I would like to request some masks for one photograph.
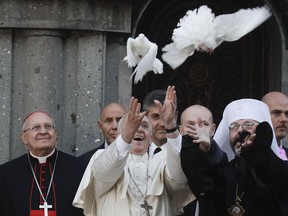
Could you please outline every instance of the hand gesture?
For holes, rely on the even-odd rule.
[[[186,127],[186,131],[193,140],[193,143],[198,144],[199,144],[200,151],[201,150],[206,153],[209,151],[211,144],[211,139],[210,141],[211,135],[210,127],[205,127],[205,126],[202,119],[200,118],[198,118],[198,123],[194,125],[187,125]]]
[[[120,132],[122,137],[125,142],[130,144],[131,143],[136,131],[140,126],[142,122],[142,120],[146,113],[144,110],[144,112],[140,112],[141,108],[141,105],[136,98],[132,97],[131,98],[129,104],[129,108],[128,113],[124,116],[123,117],[123,127],[122,127]]]
[[[159,110],[160,118],[161,118],[166,129],[171,129],[176,127],[177,121],[176,106],[177,108],[176,101],[176,95],[175,86],[168,86],[165,99],[163,105],[159,102],[161,101],[155,100],[154,103],[155,103]]]

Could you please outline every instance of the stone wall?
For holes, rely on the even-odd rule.
[[[9,0],[0,2],[0,124],[0,164],[16,157],[24,153],[25,149],[20,140],[20,131],[23,118],[28,113],[37,109],[43,109],[51,113],[56,121],[59,136],[58,148],[66,152],[77,156],[101,144],[101,135],[98,129],[97,122],[102,107],[109,102],[118,101],[127,106],[132,90],[132,84],[130,79],[131,71],[122,60],[126,53],[126,40],[136,28],[146,5],[154,1],[148,0],[139,1],[135,0],[52,0],[48,1],[40,0],[19,1]],[[282,63],[282,68],[277,68],[275,75],[280,76],[281,83],[275,83],[271,85],[281,85],[283,93],[288,93],[287,62],[287,20],[288,0],[263,0],[274,9],[273,13],[277,14],[277,21],[281,31],[282,55],[279,59]]]
[[[118,101],[125,103],[131,94],[131,84],[129,78],[130,70],[120,63],[126,50],[123,40],[130,33],[131,11],[130,5],[124,1],[69,0],[65,1],[56,0],[48,1],[34,0],[36,1],[10,1],[0,2],[0,57],[0,135],[1,139],[0,150],[0,164],[17,157],[26,151],[20,140],[21,127],[23,118],[30,112],[36,110],[46,110],[55,118],[57,129],[59,135],[58,148],[70,154],[79,155],[99,145],[101,137],[98,129],[97,122],[101,109],[107,102]],[[126,92],[125,97],[119,98],[119,67],[122,67],[122,82],[126,82]],[[114,35],[113,40],[108,40],[110,35]]]

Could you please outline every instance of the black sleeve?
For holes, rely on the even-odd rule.
[[[209,152],[205,154],[199,149],[199,145],[192,143],[191,137],[185,134],[182,139],[182,148],[180,153],[182,169],[187,177],[189,186],[199,202],[199,209],[200,215],[206,215],[221,216],[225,215],[224,201],[224,195],[225,183],[224,179],[223,168],[227,163],[228,159],[226,154],[220,149],[215,141],[211,139],[211,146]]]
[[[266,122],[262,122],[257,126],[256,133],[256,137],[253,143],[253,146],[242,153],[241,152],[241,157],[242,157],[252,166],[253,166],[257,175],[264,183],[266,185],[274,192],[278,194],[284,193],[288,194],[288,162],[281,159],[272,151],[270,147],[272,142],[273,134],[271,126]]]

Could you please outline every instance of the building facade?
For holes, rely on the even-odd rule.
[[[127,107],[131,94],[141,101],[148,92],[155,89],[165,89],[169,85],[176,85],[180,113],[186,106],[197,103],[202,104],[211,109],[217,122],[221,117],[224,107],[232,100],[245,97],[260,99],[263,94],[272,90],[277,90],[288,94],[287,59],[288,1],[282,0],[201,0],[169,0],[139,0],[92,0],[14,1],[0,1],[0,99],[0,135],[1,139],[0,150],[0,164],[19,156],[26,151],[20,139],[20,135],[23,118],[30,112],[37,110],[45,110],[54,116],[59,136],[58,148],[70,154],[78,156],[101,144],[101,136],[97,124],[101,108],[110,102],[118,101]],[[195,54],[180,67],[175,70],[164,64],[164,74],[156,75],[150,72],[144,77],[143,81],[135,85],[130,77],[133,71],[122,61],[126,54],[126,42],[129,37],[135,37],[142,32],[152,41],[158,44],[159,50],[158,55],[161,59],[161,47],[170,42],[172,32],[180,18],[184,16],[187,10],[192,10],[204,4],[208,5],[216,14],[231,13],[241,8],[255,7],[267,4],[274,15],[262,25],[236,42],[223,44],[211,55],[200,53]]]

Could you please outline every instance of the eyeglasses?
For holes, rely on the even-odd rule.
[[[248,130],[252,129],[255,123],[251,122],[246,122],[240,125],[236,123],[233,123],[229,125],[229,131],[236,131],[241,127],[243,128],[241,129]]]
[[[41,124],[34,125],[30,127],[23,131],[23,133],[24,133],[30,130],[34,132],[38,132],[43,128],[48,131],[50,131],[54,129],[55,129],[55,124],[54,124],[46,123],[48,124],[40,125]]]

